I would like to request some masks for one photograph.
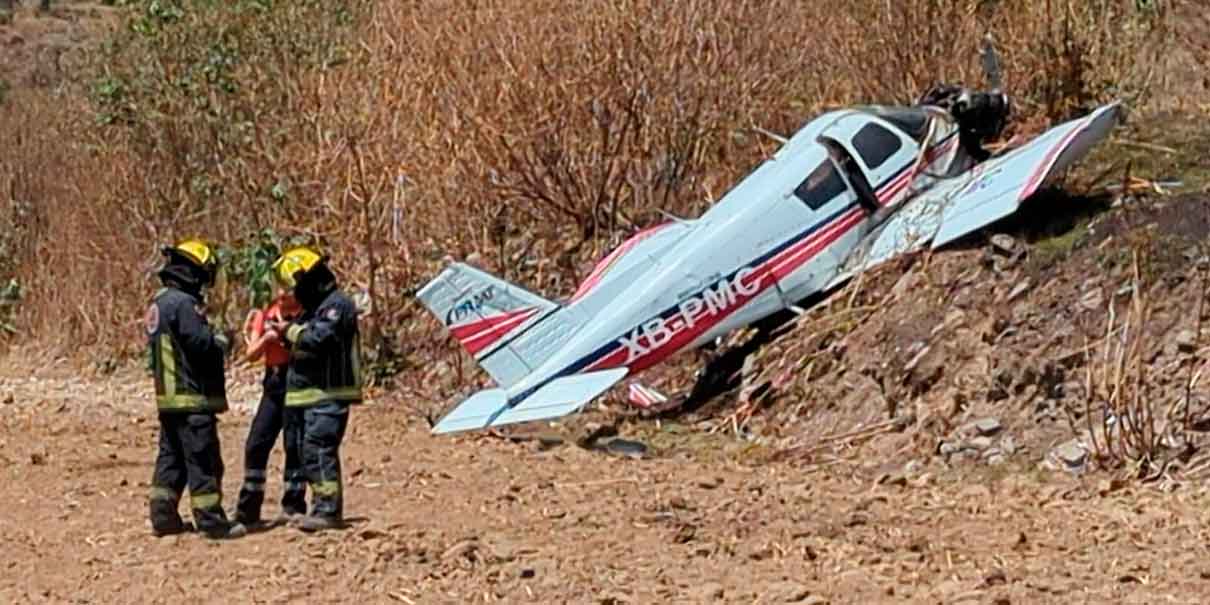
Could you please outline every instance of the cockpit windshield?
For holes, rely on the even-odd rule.
[[[917,107],[899,106],[868,106],[863,108],[890,123],[918,143],[922,142],[927,133],[929,120],[929,115],[926,110]]]

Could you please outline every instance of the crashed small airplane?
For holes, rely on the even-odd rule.
[[[1107,136],[1121,113],[1118,101],[1098,108],[1083,117],[1054,126],[1026,144],[994,155],[982,146],[1002,132],[1010,110],[1006,95],[941,85],[910,106],[863,106],[829,112],[813,119],[783,143],[778,150],[696,220],[670,220],[637,233],[600,261],[570,298],[556,303],[463,263],[451,263],[419,292],[419,298],[499,385],[462,401],[433,427],[433,433],[448,433],[559,417],[575,412],[616,384],[682,351],[693,349],[735,330],[818,299],[854,276],[892,258],[930,246],[935,249],[1016,212],[1047,180],[1062,172]],[[644,400],[655,401],[663,397],[639,386]]]

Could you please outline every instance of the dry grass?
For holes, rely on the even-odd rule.
[[[1158,475],[1174,457],[1191,453],[1191,443],[1186,432],[1189,428],[1189,397],[1198,377],[1190,372],[1185,390],[1166,388],[1157,377],[1165,369],[1154,369],[1148,360],[1157,355],[1156,343],[1149,337],[1153,320],[1147,300],[1148,286],[1140,272],[1140,252],[1137,248],[1132,255],[1133,278],[1130,283],[1131,295],[1123,310],[1110,300],[1103,337],[1099,343],[1088,343],[1084,369],[1084,390],[1086,397],[1082,410],[1068,410],[1073,432],[1081,435],[1101,468],[1117,469],[1128,468],[1137,476]],[[1200,331],[1201,302],[1199,300],[1197,325]],[[1188,346],[1193,347],[1198,338],[1195,333]]]
[[[3,271],[14,274],[29,292],[17,325],[22,334],[105,351],[139,350],[134,324],[154,283],[149,277],[158,243],[192,233],[214,238],[240,254],[270,232],[276,242],[292,237],[318,241],[330,249],[347,281],[371,291],[379,350],[426,357],[451,350],[408,295],[435,271],[442,256],[479,253],[485,267],[552,296],[570,293],[586,264],[634,229],[661,218],[661,214],[697,215],[774,147],[753,128],[789,133],[825,107],[846,103],[908,101],[934,81],[981,83],[978,42],[991,30],[1004,59],[1005,84],[1018,101],[1018,129],[1039,129],[1043,122],[1115,96],[1139,97],[1147,89],[1157,45],[1165,35],[1163,19],[1127,0],[1020,2],[941,0],[735,3],[718,0],[561,3],[552,0],[410,3],[347,0],[318,7],[310,3],[157,3],[182,9],[178,16],[150,12],[150,3],[129,1],[133,20],[156,35],[120,34],[71,91],[32,91],[0,112],[0,147],[21,150],[0,160],[0,224],[14,224]],[[253,275],[235,273],[217,297],[230,322]]]

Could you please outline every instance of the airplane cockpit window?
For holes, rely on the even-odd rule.
[[[867,110],[890,123],[918,143],[922,142],[927,134],[930,116],[925,110],[918,107],[892,106],[868,106]]]
[[[874,123],[868,123],[859,130],[853,138],[853,146],[864,161],[869,170],[873,170],[879,167],[889,158],[902,148],[902,142],[898,136],[882,126]]]
[[[794,195],[813,210],[817,210],[847,190],[844,182],[830,160],[824,160],[807,178],[794,189]]]

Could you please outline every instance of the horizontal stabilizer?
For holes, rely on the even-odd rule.
[[[434,426],[431,432],[439,434],[455,432],[482,428],[488,425],[493,415],[508,405],[508,395],[504,389],[496,388],[481,391],[465,400],[457,406]]]
[[[550,382],[522,401],[507,410],[491,422],[491,427],[515,423],[561,417],[576,411],[623,379],[630,372],[626,367],[564,377]]]
[[[630,370],[625,367],[589,373],[572,375],[550,381],[522,400],[510,402],[505,389],[491,389],[479,392],[458,405],[433,428],[432,433],[441,434],[561,417],[576,411],[623,379]]]

